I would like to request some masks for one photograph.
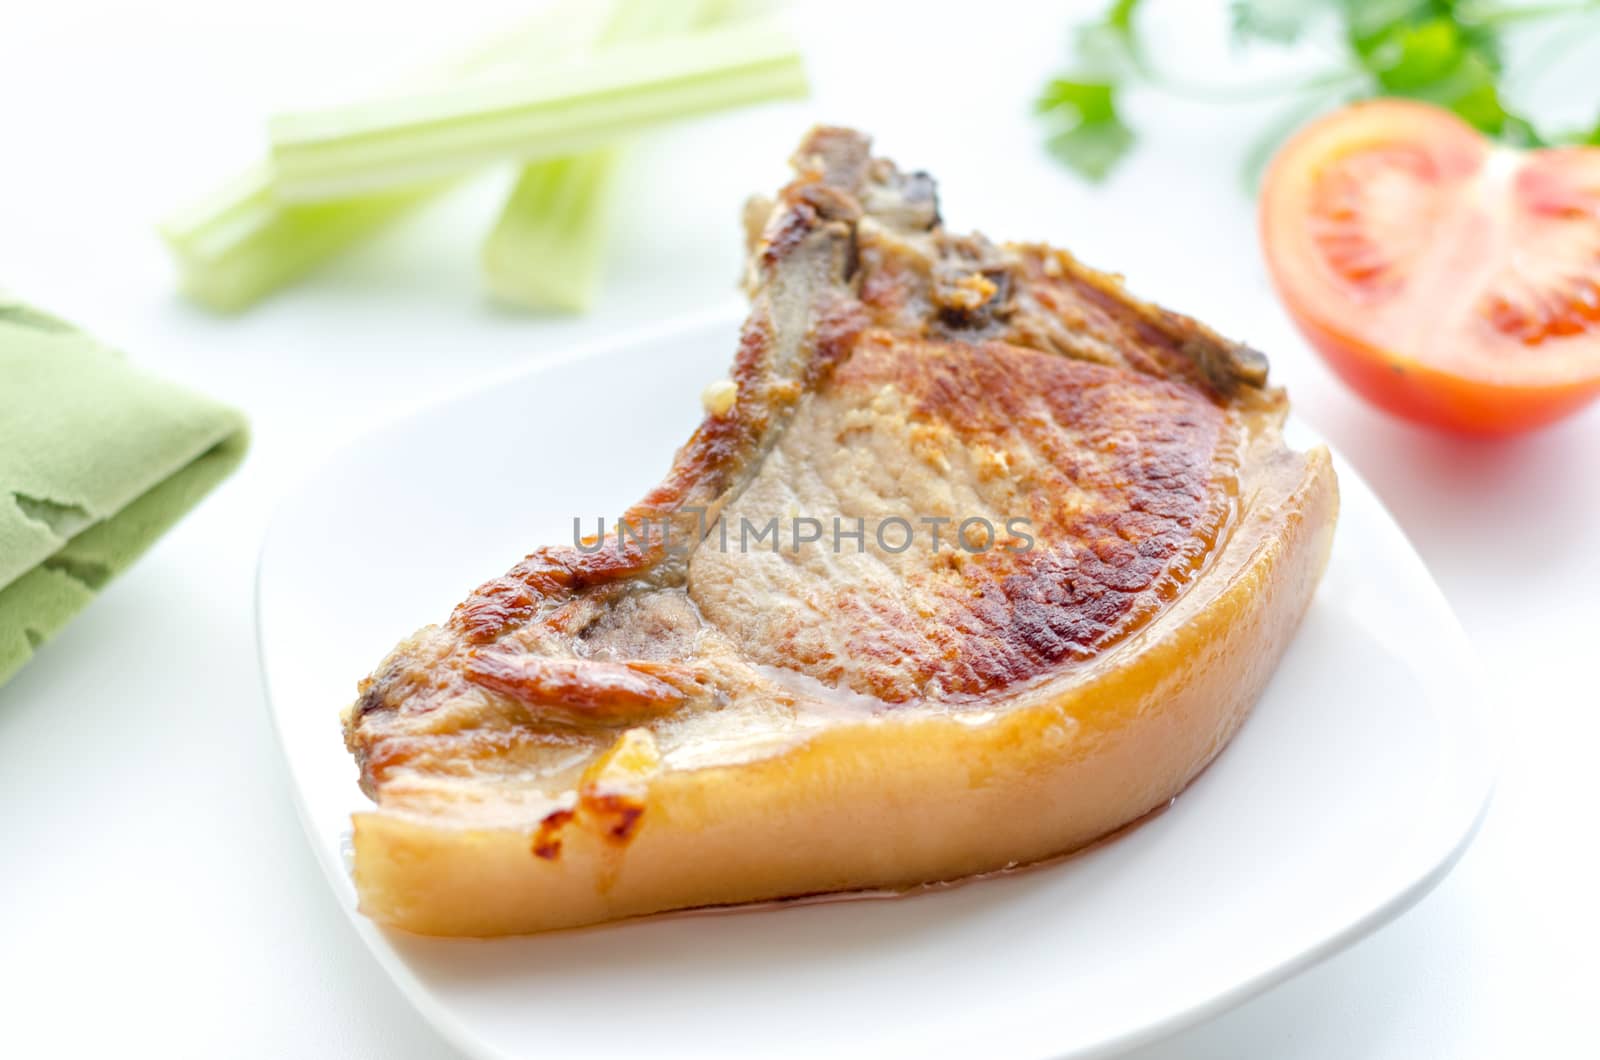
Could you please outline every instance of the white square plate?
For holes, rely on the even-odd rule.
[[[738,317],[722,312],[543,363],[424,409],[341,452],[284,503],[266,538],[257,585],[260,650],[268,696],[304,823],[331,884],[382,965],[445,1036],[475,1056],[1099,1056],[1151,1039],[1226,1008],[1371,931],[1435,885],[1467,844],[1490,794],[1491,763],[1474,664],[1460,629],[1414,551],[1369,489],[1340,461],[1343,508],[1331,564],[1307,620],[1256,710],[1233,743],[1172,807],[1116,840],[1054,865],[895,900],[849,901],[642,920],[544,936],[488,941],[424,939],[377,928],[358,914],[344,855],[350,813],[364,804],[336,717],[362,676],[414,627],[443,618],[462,595],[539,544],[569,540],[573,517],[616,513],[645,492],[701,417],[698,394],[731,360]],[[1295,445],[1316,441],[1297,426]]]

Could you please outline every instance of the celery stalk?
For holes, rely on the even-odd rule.
[[[605,248],[606,197],[614,175],[617,151],[603,150],[525,167],[483,248],[483,267],[491,294],[503,301],[531,308],[580,312],[589,306],[597,286]]]
[[[159,229],[179,267],[182,288],[187,296],[217,311],[237,313],[435,195],[440,185],[394,190],[349,201],[284,205],[271,196],[271,169],[263,164],[238,177],[208,200],[164,222]]]
[[[286,201],[308,201],[349,196],[443,178],[495,161],[548,159],[598,148],[668,121],[744,104],[803,95],[807,84],[798,52],[790,38],[772,23],[756,23],[676,35],[655,41],[620,44],[597,53],[589,60],[524,79],[446,87],[432,92],[338,108],[280,116],[271,122],[275,194]]]
[[[197,302],[220,312],[238,312],[304,275],[328,259],[437,195],[449,183],[433,182],[340,201],[287,205],[273,195],[271,165],[265,160],[222,186],[212,195],[164,221],[158,230],[175,258],[184,292]],[[588,42],[599,30],[594,5],[580,0],[548,12],[465,57],[418,78],[425,85],[499,73],[509,67],[541,61]]]
[[[623,151],[618,147],[566,158],[532,163],[524,167],[482,249],[482,266],[489,291],[500,301],[529,308],[579,312],[586,310],[599,286],[609,220],[609,189]],[[726,0],[622,0],[596,43],[604,46],[689,30],[728,18],[734,5]]]

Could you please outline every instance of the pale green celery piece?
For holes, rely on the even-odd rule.
[[[610,219],[609,192],[623,149],[614,148],[524,166],[483,247],[482,262],[488,289],[500,301],[533,309],[581,312],[587,309],[598,289]],[[596,41],[603,46],[675,33],[713,24],[730,16],[736,3],[729,0],[620,0],[612,20]]]
[[[606,47],[584,62],[553,68],[528,78],[463,85],[363,104],[281,116],[271,122],[276,196],[288,202],[347,197],[449,177],[505,158],[531,162],[597,149],[669,121],[751,103],[805,95],[808,83],[795,42],[774,23],[761,21]]]
[[[304,275],[333,256],[437,195],[449,182],[436,181],[343,200],[288,205],[273,195],[271,163],[264,161],[225,184],[206,199],[169,218],[158,228],[179,266],[181,286],[188,296],[213,310],[238,312]],[[489,76],[583,46],[598,33],[597,6],[584,0],[557,6],[463,58],[417,77],[420,85],[438,84],[472,77]]]
[[[442,185],[396,190],[347,201],[284,205],[271,196],[271,169],[263,164],[240,176],[209,199],[164,222],[159,230],[179,264],[182,288],[189,297],[222,313],[242,311],[269,293],[301,277],[316,266],[433,196]]]
[[[525,167],[483,249],[483,265],[490,292],[501,300],[530,308],[580,312],[589,306],[597,288],[605,247],[606,198],[614,176],[617,150],[586,153]]]

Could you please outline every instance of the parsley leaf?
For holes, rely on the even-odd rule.
[[[1363,54],[1364,64],[1385,92],[1396,94],[1412,94],[1425,89],[1453,74],[1461,65],[1467,53],[1458,24],[1442,16],[1417,24],[1394,24],[1373,39]]]
[[[1347,39],[1359,57],[1364,58],[1372,51],[1387,33],[1397,26],[1420,20],[1436,13],[1437,0],[1342,0]]]
[[[1378,94],[1418,99],[1448,108],[1480,131],[1522,145],[1539,142],[1531,122],[1507,111],[1499,92],[1499,81],[1502,68],[1499,37],[1486,27],[1464,25],[1448,12],[1454,4],[1436,4],[1415,6],[1409,17],[1378,29],[1368,29],[1358,38],[1352,25],[1352,45],[1363,66],[1373,77]]]
[[[1117,112],[1114,88],[1110,83],[1056,79],[1048,83],[1036,104],[1036,110],[1056,124],[1056,129],[1047,139],[1047,147],[1058,159],[1090,180],[1102,181],[1133,145],[1134,134]]]
[[[1134,31],[1133,18],[1142,0],[1114,0],[1104,19],[1106,24],[1127,36],[1131,37]]]

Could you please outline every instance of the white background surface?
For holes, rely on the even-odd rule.
[[[1267,287],[1236,166],[1262,111],[1136,100],[1146,147],[1109,186],[1090,190],[1047,160],[1026,107],[1062,51],[1070,15],[1055,5],[809,5],[803,25],[817,91],[813,101],[700,122],[642,144],[626,176],[604,299],[579,321],[523,317],[486,306],[476,276],[477,243],[496,210],[503,173],[471,187],[343,260],[309,284],[238,320],[211,319],[179,301],[152,223],[256,150],[263,116],[293,100],[416,65],[505,20],[510,0],[456,0],[450,5],[292,0],[240,9],[193,0],[66,1],[7,10],[0,45],[0,283],[128,348],[145,365],[237,403],[252,415],[257,439],[248,464],[0,692],[0,997],[7,1054],[156,1053],[181,1055],[448,1056],[363,950],[323,882],[295,819],[257,685],[250,603],[256,547],[276,497],[341,440],[443,389],[594,336],[727,300],[738,265],[737,207],[746,193],[775,186],[788,150],[810,119],[848,122],[876,132],[886,153],[938,175],[952,226],[1067,244],[1089,262],[1126,271],[1134,288],[1266,349],[1301,412],[1349,456],[1397,514],[1452,601],[1490,670],[1506,755],[1498,799],[1475,846],[1439,890],[1374,938],[1217,1021],[1138,1054],[1144,1060],[1203,1057],[1380,1058],[1594,1055],[1600,880],[1593,848],[1593,749],[1600,744],[1596,600],[1600,574],[1600,408],[1525,440],[1482,445],[1437,438],[1386,419],[1345,392],[1290,330]],[[418,505],[493,505],[453,495],[448,481],[424,481],[370,518],[374,535]],[[1569,83],[1593,86],[1592,67],[1569,62]],[[1176,0],[1152,0],[1162,20],[1179,18]],[[1202,35],[1185,21],[1164,28],[1187,42]],[[590,394],[598,417],[615,424],[602,394]]]

